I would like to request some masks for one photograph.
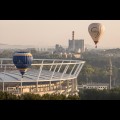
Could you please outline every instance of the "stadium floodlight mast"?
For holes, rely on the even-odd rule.
[[[113,55],[114,54],[109,54],[109,89],[111,89],[112,85],[111,87],[112,75],[112,62],[111,58]]]

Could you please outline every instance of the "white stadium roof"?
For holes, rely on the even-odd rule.
[[[56,81],[70,79],[75,78],[75,76],[71,75],[71,76],[68,74],[64,74],[64,75],[61,80],[62,73],[56,72],[54,74],[52,78],[51,77],[53,73],[52,71],[42,70],[41,74],[39,78],[38,80],[38,78],[39,70],[32,70],[27,72],[26,72],[22,80],[22,82],[36,82],[36,80],[43,82],[44,81]],[[21,75],[18,70],[14,70],[16,71],[10,71],[5,73],[3,72],[0,73],[0,82],[21,82]]]
[[[70,60],[64,59],[66,60],[58,59],[34,59],[32,60],[37,61],[37,64],[32,64],[32,66],[37,66],[41,68],[39,69],[35,69],[34,67],[30,69],[25,73],[23,78],[22,81],[23,82],[35,82],[39,81],[37,82],[50,81],[54,81],[67,80],[77,78],[77,77],[81,70],[83,65],[85,62],[86,61],[76,60]],[[11,64],[3,64],[4,62],[2,61],[12,61],[12,58],[0,58],[1,64],[1,69],[3,66],[3,70],[0,73],[0,82],[21,82],[21,77],[22,77],[19,71],[19,70],[16,69],[12,70],[8,69],[7,65],[8,66],[13,66],[15,67],[13,63],[7,62]],[[69,70],[71,71],[68,75],[67,71],[71,64],[72,66],[73,67]],[[45,66],[49,67],[49,70],[46,70],[42,68]],[[64,66],[64,70],[61,72],[59,71],[61,68],[61,66]],[[72,72],[74,71],[75,71],[73,75]],[[57,68],[58,70],[57,72],[56,70]],[[53,68],[53,70],[50,69]]]

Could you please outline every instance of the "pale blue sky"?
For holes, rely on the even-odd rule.
[[[94,22],[102,23],[105,27],[105,32],[103,36],[98,45],[98,47],[106,47],[113,48],[120,47],[120,20],[0,20],[0,43],[2,43],[12,45],[39,45],[40,47],[47,46],[54,46],[55,44],[59,44],[64,46],[68,46],[68,39],[71,39],[72,37],[72,32],[74,29],[75,33],[75,39],[83,39],[85,40],[85,44],[89,44],[93,46],[94,46],[94,43],[88,32],[88,25]]]

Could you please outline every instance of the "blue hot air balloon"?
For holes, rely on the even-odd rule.
[[[27,70],[31,65],[33,60],[33,57],[31,53],[27,52],[16,52],[13,56],[13,62],[18,70],[19,70],[22,76],[23,78],[23,76]]]

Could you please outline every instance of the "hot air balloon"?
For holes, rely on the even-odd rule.
[[[13,56],[13,62],[18,70],[19,70],[22,76],[23,79],[23,76],[29,67],[31,66],[33,58],[32,54],[28,52],[16,52]]]
[[[93,23],[89,25],[88,30],[88,31],[94,42],[96,46],[97,49],[97,44],[102,36],[104,32],[105,28],[101,23]]]

